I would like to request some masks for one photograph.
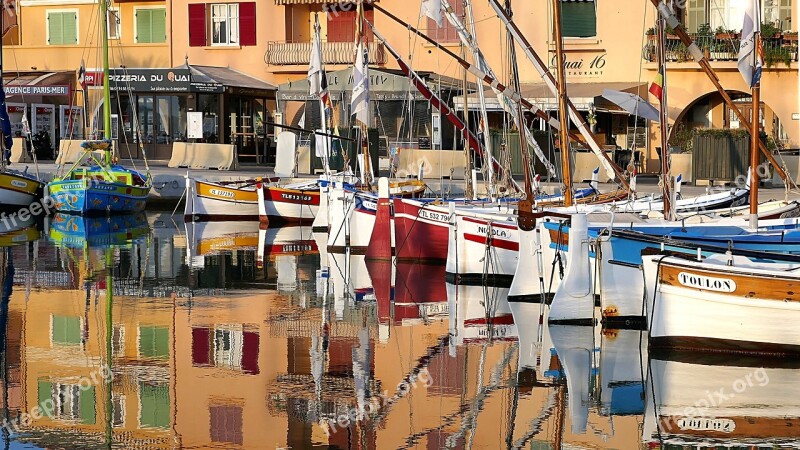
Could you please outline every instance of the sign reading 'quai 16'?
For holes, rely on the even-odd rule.
[[[692,273],[680,272],[678,275],[678,280],[680,284],[689,287],[706,290],[720,292],[730,293],[736,291],[736,282],[730,279],[711,277]]]

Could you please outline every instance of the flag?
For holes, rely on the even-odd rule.
[[[659,102],[662,102],[663,96],[663,76],[661,73],[657,73],[655,80],[652,83],[648,91],[653,95],[658,98]]]
[[[326,109],[330,109],[332,106],[330,95],[328,91],[328,85],[327,76],[322,65],[321,54],[320,33],[319,24],[315,24],[315,33],[310,56],[310,63],[308,73],[309,86],[310,90],[310,95],[319,97]]]
[[[82,58],[80,66],[77,73],[77,77],[80,84],[84,90],[85,92],[86,88],[86,85],[85,80],[86,72],[85,63],[83,59]]]
[[[351,110],[357,120],[367,126],[369,126],[369,118],[370,108],[369,89],[368,56],[366,48],[361,41],[358,46],[356,61],[353,70],[353,86],[351,102]]]
[[[8,32],[13,28],[18,26],[18,20],[16,4],[16,0],[3,0],[2,37],[5,37]]]
[[[760,10],[758,0],[749,0],[745,10],[745,14],[742,31],[742,36],[738,58],[738,69],[748,86],[753,87],[760,81],[761,71],[763,64],[763,49],[756,43],[757,39],[756,36],[760,31]]]
[[[438,27],[443,27],[442,7],[441,0],[423,0],[421,5],[422,13],[436,22]]]

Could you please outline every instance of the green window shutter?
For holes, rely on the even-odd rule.
[[[64,13],[59,13],[51,12],[47,14],[48,28],[48,45],[63,45],[63,27],[62,18]]]
[[[151,43],[162,43],[166,42],[166,8],[162,9],[155,9],[151,10]]]
[[[96,402],[95,387],[90,385],[89,389],[81,390],[79,402],[79,412],[82,424],[96,424]]]
[[[52,315],[52,341],[57,344],[76,345],[81,343],[81,338],[80,317],[62,316]]]
[[[139,355],[152,358],[168,358],[169,354],[169,332],[167,327],[153,327],[143,326],[139,328]]]
[[[62,14],[63,32],[63,44],[74,45],[78,43],[77,20],[77,12],[67,12]]]
[[[136,13],[136,42],[141,43],[152,43],[152,9],[139,9]]]
[[[140,400],[140,423],[143,427],[168,429],[170,425],[170,404],[169,387],[165,385],[157,385],[155,386],[142,383],[139,384]]]
[[[707,23],[706,16],[706,4],[705,0],[689,0],[687,6],[686,12],[687,16],[686,25],[687,31],[691,33],[696,33],[700,25]]]
[[[41,412],[45,415],[51,418],[53,417],[54,404],[52,402],[52,383],[44,379],[40,379],[37,381],[38,389],[38,402]]]
[[[597,26],[595,2],[562,2],[562,33],[564,37],[595,37],[597,34]]]

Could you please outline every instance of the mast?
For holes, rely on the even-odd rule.
[[[464,147],[466,167],[465,180],[465,197],[468,199],[477,199],[475,187],[473,180],[477,177],[474,176],[475,170],[472,158],[471,150],[468,144],[469,124],[468,86],[467,71],[462,68],[463,80],[462,78],[463,85],[462,90],[464,118],[465,127],[463,131]],[[462,57],[466,57],[466,49],[462,42],[461,47]]]
[[[670,167],[668,147],[668,137],[669,131],[667,107],[666,56],[666,20],[662,18],[658,18],[658,70],[661,75],[661,79],[662,91],[659,105],[660,119],[661,161],[662,190],[663,204],[663,212],[665,220],[670,221],[676,220],[673,212],[671,192],[672,180],[670,173]]]
[[[520,150],[523,162],[524,184],[524,189],[525,199],[519,202],[518,213],[522,216],[520,221],[522,226],[526,229],[532,225],[529,217],[523,217],[532,213],[534,200],[535,200],[532,187],[531,172],[531,165],[524,134],[527,127],[525,123],[525,118],[520,104],[517,103],[516,113],[518,117],[518,123],[520,143]],[[514,88],[517,92],[521,92],[520,85],[518,66],[516,59],[516,50],[513,38],[507,30],[507,40],[509,52],[509,58],[511,66],[511,80]],[[506,0],[507,15],[512,16],[511,0]]]
[[[108,7],[107,0],[100,0],[100,25],[101,29],[100,34],[102,36],[103,68],[103,76],[104,81],[103,85],[104,113],[103,117],[104,121],[104,139],[109,141],[112,137],[111,128],[111,103],[110,92],[109,67],[108,22]],[[105,151],[105,164],[108,165],[111,163],[111,146],[108,146]]]
[[[750,227],[754,229],[758,227],[758,199],[759,177],[757,167],[758,167],[760,136],[760,79],[754,75],[754,82],[752,88],[752,121],[750,134],[751,138],[750,161],[750,208],[749,223]],[[754,58],[758,59],[761,46],[761,40],[760,26],[756,25],[754,36],[755,47],[753,53]],[[756,1],[756,9],[760,6]],[[756,10],[756,17],[760,20]]]
[[[736,114],[742,126],[750,132],[752,137],[753,131],[751,122],[738,107],[722,86],[718,77],[703,53],[688,34],[684,27],[671,11],[670,7],[660,0],[650,0],[657,7],[660,15],[666,19],[668,25],[673,28],[674,32],[680,39],[683,44],[688,48],[689,52],[715,87],[730,110]],[[774,157],[767,149],[764,143],[758,139],[758,147],[770,163],[787,186],[796,186],[792,180]]]
[[[312,55],[312,62],[315,57],[320,65],[316,68],[319,72],[315,76],[319,77],[319,85],[318,100],[320,111],[321,125],[322,131],[326,136],[328,133],[326,107],[324,96],[327,83],[326,74],[323,68],[322,50],[321,47],[320,26],[318,18],[318,13],[315,13],[315,23],[314,27],[315,33],[314,40],[316,45],[312,52],[316,52],[316,55]],[[329,152],[329,138],[325,137],[323,140],[323,161],[325,174],[330,177]]]
[[[369,187],[372,183],[372,177],[371,160],[369,152],[369,144],[367,139],[365,139],[368,131],[368,124],[362,124],[360,126],[361,130],[360,137],[360,142],[364,159],[364,176],[363,183]],[[361,52],[364,41],[363,30],[364,11],[363,8],[363,0],[359,0],[357,7],[357,45],[356,44],[357,51]],[[364,75],[368,77],[368,73]],[[367,115],[369,117],[369,111]]]
[[[564,203],[567,208],[573,205],[572,172],[570,158],[569,124],[567,104],[567,86],[563,50],[562,24],[561,7],[561,0],[553,0],[554,16],[554,28],[557,62],[559,111],[561,152],[562,168],[562,176],[565,190],[564,195]]]
[[[107,367],[103,368],[107,392],[106,403],[106,442],[109,449],[112,448],[113,440],[112,412],[113,408],[112,389],[113,391],[113,376],[112,367],[113,363],[112,354],[113,320],[113,272],[112,274],[113,260],[112,251],[110,247],[104,250],[105,254],[106,276],[106,303],[105,307],[106,343],[106,349]],[[105,5],[105,0],[101,2]]]
[[[558,95],[557,81],[544,62],[539,56],[514,22],[504,11],[498,0],[489,0],[491,6],[530,60],[539,74],[543,79],[548,88],[554,95]],[[602,149],[586,123],[572,102],[567,97],[567,102],[569,117],[577,127],[579,132],[601,163],[610,178],[616,178],[624,188],[629,189],[629,183],[619,168]]]
[[[489,197],[493,199],[495,194],[494,177],[494,170],[490,162],[493,156],[491,138],[489,131],[488,113],[486,107],[486,102],[484,90],[482,86],[480,77],[477,77],[476,88],[480,104],[480,111],[481,117],[478,129],[482,132],[484,148],[487,156],[483,159],[487,162],[488,192]],[[465,14],[470,24],[472,40],[473,60],[474,64],[480,64],[482,57],[477,45],[477,37],[472,5],[470,0],[464,0],[465,4]]]

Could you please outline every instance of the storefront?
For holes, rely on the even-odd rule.
[[[262,162],[269,158],[271,139],[267,136],[264,124],[271,121],[271,112],[275,107],[275,87],[227,68],[196,66],[182,66],[174,69],[114,69],[110,71],[111,88],[112,135],[118,142],[121,157],[143,158],[143,151],[149,159],[168,160],[172,156],[172,143],[190,141],[187,132],[187,112],[203,112],[203,130],[202,137],[192,139],[198,142],[236,144],[240,159]],[[89,71],[84,79],[92,95],[87,96],[87,109],[92,112],[91,129],[98,130],[95,135],[101,135],[103,107],[101,98],[102,78],[100,71]]]
[[[380,155],[385,158],[390,150],[401,148],[436,149],[450,150],[463,147],[459,136],[454,131],[454,127],[446,120],[442,120],[438,112],[417,90],[410,82],[409,77],[397,70],[370,69],[370,127],[378,130]],[[310,95],[308,81],[304,79],[283,84],[278,87],[278,109],[287,123],[307,129],[317,129],[321,127],[319,100]],[[352,125],[350,103],[353,86],[352,69],[346,69],[326,74],[333,108],[329,114],[330,126],[345,134]],[[453,96],[461,93],[463,81],[428,72],[419,73],[430,89],[450,104]],[[309,135],[302,135],[300,140],[307,139]]]
[[[75,103],[77,97],[74,87],[75,72],[48,72],[38,73],[7,74],[3,81],[9,115],[14,136],[21,137],[27,135],[26,131],[30,131],[32,140],[36,149],[37,157],[41,159],[52,159],[55,155],[54,151],[61,139],[82,138],[85,118],[83,108]]]

